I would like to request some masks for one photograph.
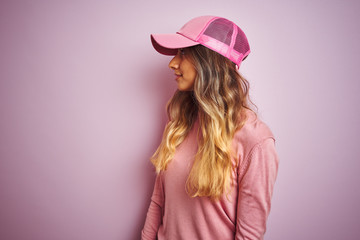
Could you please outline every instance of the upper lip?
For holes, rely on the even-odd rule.
[[[175,73],[175,75],[180,76],[183,74],[177,73]]]

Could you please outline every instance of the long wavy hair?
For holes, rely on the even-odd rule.
[[[236,131],[243,127],[246,121],[245,115],[241,114],[244,108],[251,110],[250,103],[256,107],[249,98],[249,83],[237,70],[235,64],[225,57],[201,45],[185,48],[185,57],[191,60],[197,72],[197,76],[192,91],[181,91],[177,90],[166,106],[169,120],[164,131],[162,140],[158,148],[151,158],[151,161],[155,167],[157,172],[165,171],[169,162],[173,159],[176,148],[182,143],[193,126],[195,121],[199,117],[198,150],[186,183],[186,190],[190,197],[201,197],[206,196],[212,199],[218,199],[230,188],[232,171],[237,167],[232,161],[231,142]]]

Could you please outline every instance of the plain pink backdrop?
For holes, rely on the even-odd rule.
[[[276,137],[280,161],[279,175],[275,187],[272,210],[268,221],[267,240],[301,240],[305,239],[350,240],[359,239],[360,195],[360,149],[358,141],[360,132],[359,81],[360,4],[356,0],[255,1],[251,0],[205,1],[184,0],[180,1],[9,1],[0,1],[0,240],[100,240],[139,239],[149,202],[155,175],[149,159],[159,143],[165,122],[165,104],[176,88],[172,72],[166,67],[170,58],[156,53],[150,43],[150,33],[173,33],[193,17],[203,15],[220,15],[236,22],[247,34],[252,52],[241,66],[241,71],[251,83],[251,97],[258,107],[260,117],[269,125]]]

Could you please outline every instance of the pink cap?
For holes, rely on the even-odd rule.
[[[193,46],[200,44],[211,49],[228,58],[240,67],[241,62],[247,57],[250,52],[249,44],[246,36],[242,30],[234,23],[224,18],[213,16],[203,16],[194,18],[188,22],[175,34],[151,34],[151,40],[154,48],[160,53],[166,55],[176,55],[178,49]]]

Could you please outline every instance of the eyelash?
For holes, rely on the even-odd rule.
[[[185,50],[183,49],[179,49],[180,56],[181,55],[185,55]]]

